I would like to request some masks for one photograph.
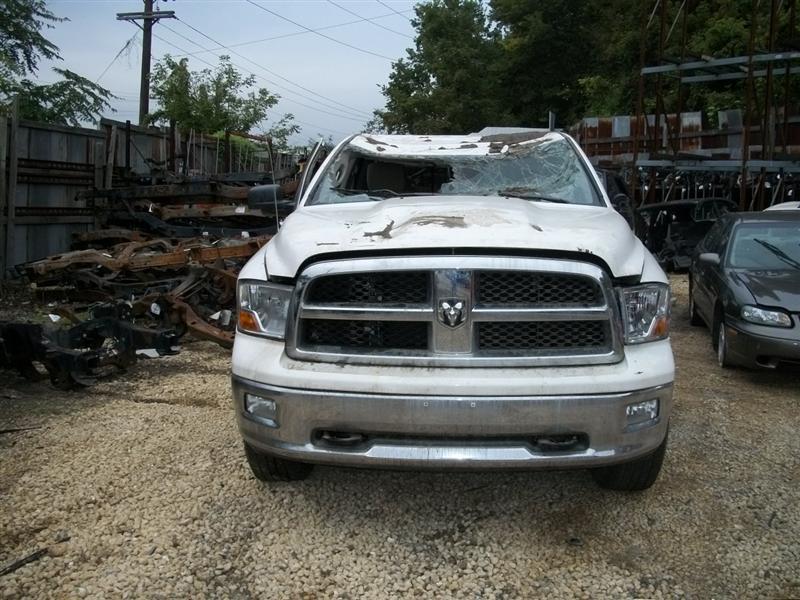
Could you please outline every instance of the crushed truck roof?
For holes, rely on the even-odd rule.
[[[366,153],[390,157],[404,156],[429,157],[448,155],[479,155],[502,154],[517,148],[565,139],[563,134],[545,129],[538,129],[519,132],[502,133],[490,135],[475,134],[455,135],[399,135],[361,134],[354,136],[348,147],[354,147]]]

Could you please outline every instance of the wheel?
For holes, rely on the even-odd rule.
[[[594,480],[602,488],[619,491],[641,491],[650,488],[658,477],[662,466],[666,450],[668,435],[655,451],[649,454],[631,461],[612,466],[596,468],[591,471]]]
[[[718,363],[721,368],[730,368],[734,366],[729,356],[729,352],[726,329],[725,324],[723,319],[720,319],[716,327],[717,331],[716,350]]]
[[[695,302],[693,296],[693,285],[690,278],[689,287],[689,308],[690,324],[694,326],[699,326],[704,325],[704,322],[700,315],[697,312]]]
[[[245,452],[248,463],[255,477],[263,482],[292,481],[302,480],[308,477],[313,468],[313,465],[301,462],[291,461],[259,452],[245,443]]]

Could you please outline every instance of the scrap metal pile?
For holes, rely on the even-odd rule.
[[[89,383],[111,366],[123,367],[135,360],[137,352],[146,348],[153,357],[176,352],[178,339],[186,333],[215,342],[226,348],[232,347],[235,328],[236,276],[246,261],[273,236],[278,220],[293,210],[293,202],[283,200],[279,186],[232,185],[213,181],[201,181],[87,191],[79,194],[93,209],[104,227],[73,235],[72,251],[15,266],[13,274],[29,283],[37,300],[54,307],[51,315],[68,315],[71,329],[27,323],[0,323],[0,367],[12,367],[28,377],[41,376],[35,365],[41,365],[58,387]],[[87,319],[82,321],[74,315],[87,311]],[[292,181],[281,187],[292,188]]]
[[[96,305],[88,311],[88,318],[82,320],[74,312],[61,308],[51,315],[53,323],[45,325],[30,323],[0,323],[0,367],[11,368],[30,380],[38,380],[48,376],[53,385],[60,389],[69,389],[81,385],[90,385],[98,378],[126,368],[135,362],[140,354],[152,357],[178,353],[178,336],[172,329],[152,328],[135,324],[130,305],[124,302]],[[60,325],[61,321],[71,324],[65,327]]]

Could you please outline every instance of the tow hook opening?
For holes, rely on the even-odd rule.
[[[354,432],[348,432],[323,430],[316,433],[316,442],[322,444],[343,447],[352,447],[360,445],[367,441],[367,436],[363,434]]]
[[[586,450],[588,447],[588,437],[583,434],[564,434],[558,435],[541,436],[534,439],[535,447],[541,452],[546,453],[561,452]]]

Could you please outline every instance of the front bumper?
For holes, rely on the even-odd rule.
[[[672,400],[672,383],[629,392],[573,395],[500,396],[448,395],[406,395],[294,389],[263,384],[234,375],[232,380],[234,400],[239,428],[246,443],[263,452],[299,461],[346,466],[420,468],[558,468],[603,466],[632,459],[653,451],[665,439]],[[278,414],[273,422],[259,420],[243,410],[245,392],[275,400]],[[659,416],[647,423],[631,426],[627,424],[625,407],[629,404],[656,398],[660,401]],[[329,432],[350,435],[346,445],[330,439]],[[573,445],[552,445],[553,440],[573,440]]]
[[[800,337],[797,333],[797,327],[780,332],[786,337],[774,337],[775,328],[748,325],[740,322],[727,325],[727,335],[729,355],[733,363],[748,367],[774,368],[781,363],[791,363],[800,364]]]

